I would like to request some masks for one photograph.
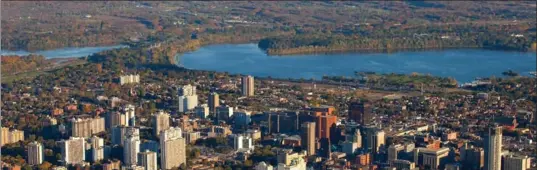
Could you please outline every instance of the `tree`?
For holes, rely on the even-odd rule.
[[[44,161],[40,166],[39,164],[38,169],[41,170],[47,170],[51,168],[52,164],[46,161]]]

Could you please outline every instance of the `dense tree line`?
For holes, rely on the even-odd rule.
[[[415,32],[414,34],[398,35],[392,33],[388,33],[382,36],[374,34],[368,34],[368,32],[348,32],[344,33],[318,32],[300,33],[294,36],[285,36],[265,38],[259,41],[258,46],[269,54],[279,54],[279,55],[303,53],[330,52],[345,51],[386,51],[399,50],[422,49],[462,48],[481,48],[522,51],[535,50],[535,44],[536,40],[535,33],[518,36],[504,32],[498,32],[491,30],[484,32],[458,32],[450,34],[444,34],[438,33],[433,30],[426,32]]]
[[[37,68],[45,66],[48,63],[43,55],[29,55],[27,56],[2,56],[1,59],[2,73],[7,74],[11,74],[21,72],[32,71],[36,69]]]

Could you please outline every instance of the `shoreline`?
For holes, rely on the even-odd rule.
[[[299,55],[314,54],[337,54],[360,53],[364,53],[368,54],[373,53],[386,53],[411,52],[436,51],[454,50],[461,49],[471,49],[482,50],[501,51],[508,52],[531,53],[536,53],[537,51],[533,50],[527,50],[525,51],[519,50],[499,49],[487,47],[444,47],[440,48],[413,48],[391,49],[344,49],[326,50],[308,51],[286,52],[270,52],[271,49],[263,50],[267,55],[272,56],[282,56],[280,57],[289,56]]]

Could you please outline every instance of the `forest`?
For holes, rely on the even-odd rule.
[[[193,33],[203,36],[201,44],[247,42],[255,41],[266,38],[273,42],[269,48],[280,53],[290,53],[316,51],[327,51],[349,49],[441,48],[456,46],[503,48],[517,50],[531,49],[531,43],[535,41],[535,3],[527,2],[494,2],[484,3],[468,1],[451,2],[447,1],[430,2],[374,1],[359,2],[349,1],[304,1],[270,2],[257,1],[215,2],[188,2],[184,1],[146,2],[21,2],[2,2],[2,49],[34,51],[66,47],[97,46],[137,43],[147,41],[151,43],[160,42],[186,42]],[[278,40],[281,33],[291,40],[310,39],[307,34],[321,34],[321,39],[312,41],[325,41],[330,38],[344,43],[356,41],[353,37],[365,40],[343,47],[335,42],[324,42],[319,45],[305,42],[290,46],[285,40]],[[461,42],[439,41],[438,38],[446,35],[462,38]],[[513,40],[514,44],[507,38],[503,38],[508,34],[522,34],[525,38]],[[425,40],[414,40],[414,35],[431,35],[431,37],[419,37]],[[483,37],[488,37],[489,42],[479,41]],[[357,45],[361,43],[371,43],[374,45]],[[400,43],[415,43],[408,45],[397,45]],[[463,31],[474,28],[474,32]],[[284,48],[302,48],[282,50]],[[296,37],[288,36],[296,33]],[[259,44],[267,45],[265,41]],[[470,37],[466,41],[467,33]]]
[[[431,26],[423,28],[408,29],[404,32],[397,30],[370,30],[366,28],[362,28],[343,30],[336,32],[308,32],[298,29],[296,36],[285,36],[265,38],[258,42],[258,46],[269,54],[274,55],[280,55],[306,53],[331,52],[352,51],[388,51],[401,50],[424,49],[465,48],[482,48],[500,50],[529,51],[536,51],[536,42],[535,31],[531,32],[528,25],[522,25],[513,27],[501,26],[492,26],[480,27],[479,26],[457,26],[445,28]],[[515,36],[512,32],[527,32],[526,34],[522,34]]]
[[[17,74],[15,73],[23,72],[32,71],[45,66],[49,64],[46,60],[44,56],[40,55],[30,55],[26,56],[2,56],[1,59],[1,70],[4,75]]]

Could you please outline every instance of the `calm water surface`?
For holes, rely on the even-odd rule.
[[[256,76],[284,78],[310,78],[319,79],[324,75],[339,76],[353,76],[354,71],[372,71],[380,73],[410,73],[415,72],[455,78],[459,83],[472,81],[477,77],[501,76],[502,72],[510,69],[523,75],[536,70],[536,54],[532,53],[483,50],[477,49],[469,49],[433,51],[383,53],[357,53],[335,54],[315,54],[284,56],[268,56],[254,44],[229,44],[225,45],[213,45],[203,47],[196,51],[179,56],[180,65],[190,69],[219,71],[240,74],[248,74]]]
[[[34,52],[33,54],[37,54],[42,55],[46,58],[59,58],[80,57],[87,56],[99,52],[117,48],[127,47],[128,46],[121,45],[117,45],[115,46],[91,47],[79,47],[81,48],[75,47],[65,48],[50,50],[40,51]],[[27,55],[32,54],[32,53],[26,51],[18,51],[0,50],[0,55]]]

